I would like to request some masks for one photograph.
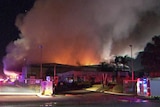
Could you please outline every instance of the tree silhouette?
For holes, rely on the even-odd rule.
[[[141,63],[144,67],[145,71],[151,72],[154,71],[159,71],[160,67],[159,64],[160,66],[160,36],[155,36],[152,38],[152,42],[147,44],[142,55],[141,59]]]
[[[116,56],[115,58],[115,62],[117,69],[117,70],[124,71],[125,70],[128,65],[129,67],[129,63],[131,60],[131,58],[126,55],[124,56]],[[120,66],[121,65],[123,66]]]

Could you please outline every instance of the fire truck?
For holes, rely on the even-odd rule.
[[[137,95],[142,96],[149,97],[160,98],[160,78],[138,78],[137,81]]]

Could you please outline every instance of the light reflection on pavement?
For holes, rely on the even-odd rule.
[[[60,96],[62,97],[57,96],[50,99],[44,98],[39,98],[39,100],[37,96],[37,102],[35,99],[35,101],[17,102],[7,103],[1,102],[1,103],[0,107],[160,107],[160,101],[158,100],[148,100],[135,97],[131,96],[119,96],[106,94],[100,93],[87,93],[89,94],[80,95],[82,94],[76,95],[71,95],[70,93],[70,96]],[[35,98],[34,96],[33,98]]]
[[[119,98],[118,100],[122,102],[129,102],[142,103],[149,102],[149,100],[140,99],[140,98],[129,97],[125,97],[123,98]]]

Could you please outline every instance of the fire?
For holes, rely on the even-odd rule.
[[[96,55],[92,54],[89,53],[85,55],[83,54],[79,55],[81,54],[77,54],[80,56],[72,56],[66,52],[65,55],[61,54],[55,56],[51,56],[50,60],[51,58],[51,60],[46,61],[50,63],[53,62],[62,64],[75,65],[91,65],[98,64],[100,62],[99,58],[98,58],[94,56]]]
[[[85,57],[85,58],[81,60],[81,65],[93,65],[98,63],[99,61],[95,59],[90,59],[89,57]]]
[[[11,82],[14,82],[17,78],[19,75],[19,74],[13,71],[9,71],[4,69],[4,74],[9,78]]]
[[[93,65],[98,63],[99,61],[94,59],[84,58],[79,60],[79,61],[74,59],[68,60],[61,58],[63,57],[58,58],[59,57],[55,58],[53,59],[55,59],[54,62],[62,64],[75,65]]]

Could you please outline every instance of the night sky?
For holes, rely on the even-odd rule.
[[[17,27],[15,25],[15,21],[18,14],[23,13],[24,13],[32,7],[35,0],[0,0],[0,38],[1,36],[0,41],[0,62],[2,66],[2,60],[6,53],[6,48],[7,46],[10,42],[15,40],[19,38],[19,31]]]

